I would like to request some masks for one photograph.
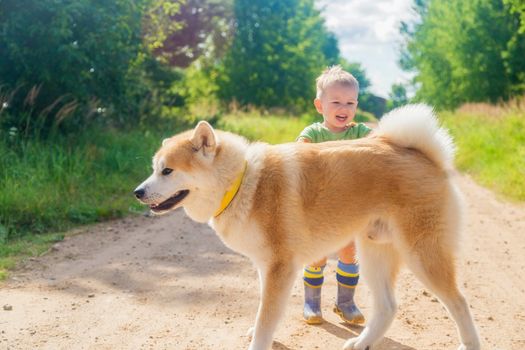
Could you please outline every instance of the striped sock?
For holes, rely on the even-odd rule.
[[[347,288],[355,288],[358,283],[359,277],[359,264],[355,263],[346,264],[338,260],[338,263],[336,273],[336,278],[339,284],[340,285]]]
[[[303,272],[303,278],[304,284],[310,287],[315,288],[320,288],[322,285],[324,281],[324,270],[325,266],[320,267],[306,266],[305,265]]]

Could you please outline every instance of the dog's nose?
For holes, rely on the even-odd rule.
[[[145,194],[145,190],[143,189],[138,189],[134,191],[134,194],[137,199],[139,199],[143,198]]]

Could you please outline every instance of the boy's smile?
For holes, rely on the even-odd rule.
[[[346,121],[348,118],[348,116],[346,115],[336,115],[336,119],[337,119],[342,122],[346,122]]]
[[[356,88],[346,85],[337,83],[330,86],[325,90],[320,98],[314,100],[314,104],[318,112],[323,115],[324,120],[323,125],[333,132],[341,132],[347,129],[347,125],[354,119],[356,113],[358,101],[358,93]]]

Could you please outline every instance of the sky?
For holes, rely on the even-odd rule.
[[[399,22],[413,20],[414,14],[411,8],[413,0],[317,0],[317,5],[322,11],[327,27],[338,37],[341,55],[350,62],[359,62],[365,70],[367,76],[371,82],[370,91],[382,97],[388,97],[391,85],[395,83],[406,82],[412,77],[409,73],[402,71],[397,62],[399,58],[399,50],[401,39],[399,32]]]

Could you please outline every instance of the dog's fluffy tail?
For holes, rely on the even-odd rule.
[[[423,104],[413,104],[397,108],[382,117],[375,133],[387,138],[397,145],[404,147],[417,149],[423,153],[441,168],[447,170],[452,168],[455,149],[452,138],[445,129],[440,127],[436,116],[430,106]]]

